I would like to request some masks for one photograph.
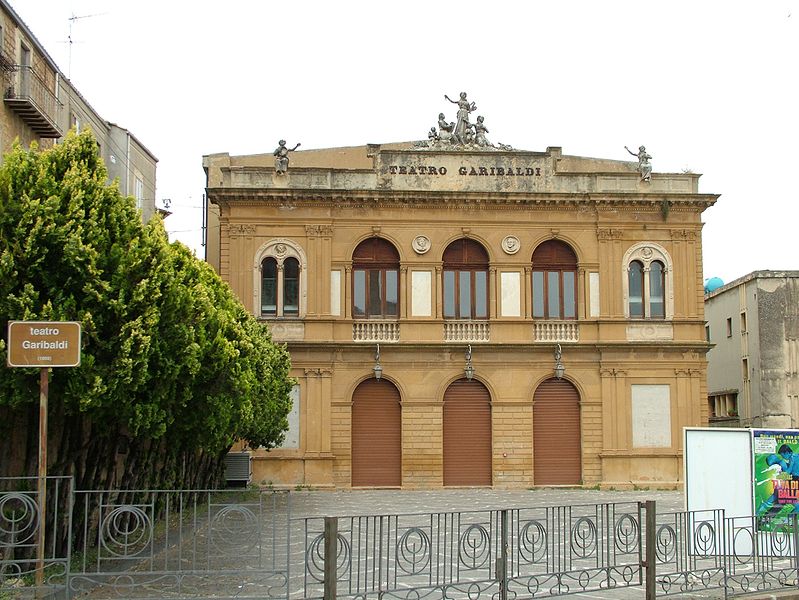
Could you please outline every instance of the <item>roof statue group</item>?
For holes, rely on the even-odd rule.
[[[428,133],[428,141],[415,142],[416,147],[434,149],[491,150],[510,151],[514,149],[510,146],[500,143],[493,145],[486,136],[488,130],[485,125],[483,116],[477,116],[475,124],[470,121],[470,114],[477,109],[475,102],[468,100],[466,92],[461,92],[458,100],[453,100],[445,94],[444,99],[458,106],[456,121],[452,122],[447,121],[443,112],[438,115],[438,128],[434,125]],[[275,157],[275,171],[277,175],[283,175],[287,172],[289,163],[289,152],[296,150],[300,146],[299,142],[292,148],[288,148],[285,140],[280,140],[278,146],[273,153]],[[641,145],[637,153],[624,146],[625,150],[638,159],[638,169],[642,181],[651,182],[652,166],[650,161],[652,157],[646,150],[645,146]]]
[[[485,125],[483,116],[477,116],[476,123],[471,123],[469,114],[477,110],[476,103],[468,101],[467,92],[461,92],[458,100],[453,100],[445,94],[445,99],[458,106],[456,121],[448,123],[443,112],[438,115],[438,128],[432,126],[428,134],[428,142],[417,142],[418,147],[441,149],[441,148],[478,149],[512,150],[512,147],[504,144],[495,145],[489,142],[486,136],[488,130]]]

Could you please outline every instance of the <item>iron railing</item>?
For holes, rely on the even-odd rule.
[[[47,519],[37,507],[36,478],[0,478],[0,597],[111,598],[448,598],[523,598],[588,594],[621,597],[622,588],[644,588],[647,599],[685,594],[719,598],[799,587],[799,520],[795,514],[783,518],[726,517],[723,510],[656,514],[654,501],[497,510],[334,517],[291,517],[291,494],[262,490],[159,490],[75,491],[69,478],[48,478]],[[36,543],[40,526],[45,528],[45,548],[42,554]]]

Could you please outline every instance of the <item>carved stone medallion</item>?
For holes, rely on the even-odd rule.
[[[413,250],[418,254],[424,254],[430,249],[431,245],[430,239],[423,235],[419,235],[414,238],[412,244]]]
[[[520,242],[518,238],[514,236],[510,235],[505,237],[502,241],[502,247],[503,251],[507,254],[512,255],[518,252],[520,248]]]

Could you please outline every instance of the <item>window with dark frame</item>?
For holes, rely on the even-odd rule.
[[[261,317],[299,317],[300,299],[300,261],[294,257],[287,257],[280,265],[275,257],[269,256],[261,261]]]
[[[572,248],[566,243],[556,240],[549,240],[539,245],[534,252],[532,258],[532,284],[533,318],[567,320],[576,318],[577,294],[576,290],[577,272],[577,258]]]
[[[277,273],[277,262],[275,258],[271,257],[267,257],[262,261],[261,314],[267,316],[277,316],[277,290],[278,286]]]
[[[630,318],[649,319],[665,319],[666,314],[665,307],[666,272],[665,265],[657,260],[651,261],[647,270],[642,262],[638,260],[632,260],[628,266],[628,305]]]
[[[488,319],[488,275],[489,261],[487,252],[478,242],[468,239],[460,239],[451,243],[445,250],[443,256],[443,318],[454,319]]]
[[[374,237],[361,242],[353,253],[353,300],[352,313],[354,318],[378,318],[399,317],[399,255],[395,247],[389,242],[381,238]]]

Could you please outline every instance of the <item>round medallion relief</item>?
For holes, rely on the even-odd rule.
[[[430,239],[423,235],[419,235],[414,238],[412,244],[413,250],[418,254],[424,254],[430,249],[431,245]]]
[[[506,236],[502,241],[502,248],[504,252],[510,255],[514,254],[518,252],[520,248],[520,242],[518,238],[514,236]]]

